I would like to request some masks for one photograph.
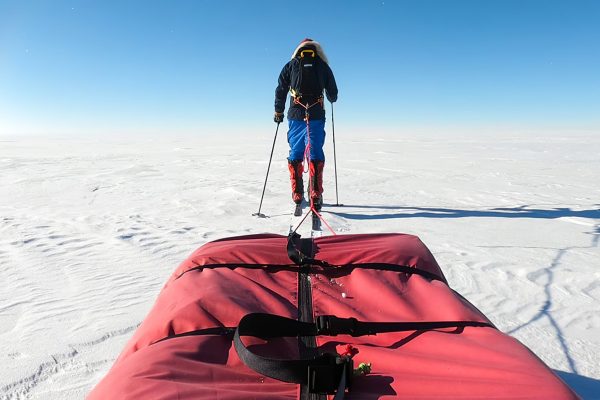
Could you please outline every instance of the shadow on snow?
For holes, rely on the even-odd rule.
[[[584,399],[589,400],[600,400],[600,380],[595,379],[572,373],[564,372],[565,371],[554,370],[555,373],[579,395]]]
[[[532,324],[541,318],[546,317],[556,332],[556,336],[559,342],[566,359],[572,372],[577,373],[578,372],[575,360],[571,356],[569,348],[564,338],[563,333],[561,328],[551,313],[551,309],[553,304],[551,286],[554,280],[554,272],[560,264],[563,257],[568,251],[573,249],[576,247],[567,247],[569,248],[560,249],[550,265],[550,266],[544,269],[547,280],[544,286],[544,293],[546,298],[542,307],[539,312],[534,315],[530,320],[510,330],[507,333],[512,335],[521,329]]]
[[[392,210],[396,212],[379,213],[375,214],[367,213],[360,213],[340,212],[327,210],[328,213],[349,219],[364,220],[372,220],[402,218],[471,218],[475,217],[496,218],[515,218],[554,219],[566,217],[574,217],[594,219],[600,219],[600,208],[584,210],[574,210],[564,207],[546,209],[536,208],[531,208],[527,205],[510,208],[502,207],[478,210],[472,210],[432,207],[381,206],[347,205],[344,207],[349,208],[376,210]],[[551,287],[554,281],[554,274],[560,265],[563,258],[570,250],[576,249],[597,247],[600,243],[600,224],[596,224],[592,232],[588,232],[592,237],[591,245],[587,247],[581,247],[573,246],[560,249],[548,267],[544,268],[544,273],[546,280],[544,287],[545,300],[539,312],[535,314],[532,318],[508,332],[508,334],[513,334],[523,328],[543,318],[547,318],[553,328],[572,373],[556,371],[559,376],[585,398],[595,398],[600,399],[600,381],[579,375],[576,363],[572,356],[560,326],[551,313],[553,303]]]
[[[600,219],[600,207],[596,209],[582,210],[574,210],[564,207],[553,208],[549,209],[531,208],[526,205],[518,207],[508,208],[501,207],[488,209],[477,210],[455,209],[450,208],[430,207],[388,206],[352,205],[345,205],[344,208],[351,208],[375,210],[395,210],[398,212],[388,213],[377,213],[377,214],[354,212],[343,212],[327,210],[327,213],[349,219],[362,220],[369,220],[403,218],[467,218],[476,217],[499,218],[523,218],[554,219],[564,217],[575,217],[595,219]],[[600,231],[596,233],[600,235]]]

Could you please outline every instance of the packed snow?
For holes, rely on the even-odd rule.
[[[185,138],[0,138],[0,364],[0,399],[82,399],[105,374],[130,336],[144,318],[172,270],[198,246],[219,238],[252,233],[288,233],[293,210],[287,169],[285,133],[280,130],[261,211],[269,218],[251,216],[258,211],[273,135],[201,135]],[[417,234],[437,258],[452,287],[479,308],[503,331],[523,342],[585,399],[600,399],[600,187],[600,137],[596,135],[568,135],[472,136],[459,139],[454,136],[383,135],[366,131],[362,136],[337,134],[338,201],[345,206],[336,208],[332,138],[328,137],[323,216],[336,234],[390,232]],[[311,228],[308,220],[298,231],[306,236]],[[323,235],[334,234],[323,225]]]

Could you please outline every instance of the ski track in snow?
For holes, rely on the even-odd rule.
[[[17,138],[0,146],[0,281],[0,364],[12,366],[0,372],[0,399],[81,399],[105,374],[148,311],[172,270],[198,246],[221,237],[268,232],[286,234],[293,209],[289,191],[285,140],[278,141],[261,212],[269,218],[259,219],[250,215],[258,209],[271,144],[269,136],[233,141],[207,136],[189,139],[68,139],[53,140]],[[523,342],[585,398],[600,398],[600,187],[600,139],[591,137],[429,139],[425,138],[378,138],[372,141],[341,137],[337,139],[339,200],[345,207],[333,207],[336,201],[332,162],[326,163],[323,216],[336,233],[403,232],[418,235],[434,254],[453,288],[482,310],[499,328]],[[298,228],[303,237],[310,234],[310,221]],[[331,142],[326,143],[325,154],[332,154]],[[323,235],[331,234],[323,224]]]

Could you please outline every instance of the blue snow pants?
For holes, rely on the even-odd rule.
[[[291,161],[296,160],[303,160],[307,142],[306,121],[300,120],[288,120],[289,129],[287,138],[290,148],[289,157],[287,158]],[[323,148],[325,137],[325,120],[309,120],[310,138],[310,160],[315,160],[324,161],[325,159]]]

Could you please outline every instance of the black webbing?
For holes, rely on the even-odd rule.
[[[176,334],[172,334],[168,336],[158,340],[151,344],[155,344],[163,341],[169,339],[190,336],[195,336],[216,335],[225,336],[232,335],[236,332],[236,327],[214,327],[212,328],[208,328],[191,331],[184,332]]]
[[[295,264],[299,266],[310,265],[318,265],[324,267],[330,267],[331,265],[324,261],[315,259],[305,254],[297,247],[296,242],[300,239],[300,235],[296,232],[292,232],[288,237],[287,244],[287,252],[288,256]]]
[[[300,322],[294,319],[266,313],[251,313],[242,318],[236,332],[241,336],[252,336],[264,339],[279,337],[314,336],[336,336],[342,334],[350,335],[355,337],[383,333],[409,331],[432,330],[436,329],[469,327],[495,327],[488,322],[474,321],[422,321],[400,322],[363,322],[353,318],[342,318],[332,315],[317,316],[315,323]]]
[[[446,281],[442,278],[434,273],[411,266],[387,263],[350,263],[352,264],[331,265],[332,268],[324,269],[311,269],[311,273],[336,274],[343,274],[346,270],[363,269],[379,270],[397,272],[403,272],[409,274],[419,275],[431,280],[437,280],[445,283]]]
[[[477,321],[433,321],[411,322],[363,322],[353,318],[341,318],[330,315],[316,317],[315,323],[307,323],[288,318],[270,314],[252,313],[245,316],[241,319],[234,336],[234,346],[241,360],[249,367],[255,371],[269,377],[283,381],[308,385],[311,393],[336,393],[340,396],[340,388],[350,387],[353,369],[351,358],[332,353],[322,353],[313,358],[288,360],[263,357],[253,352],[245,346],[241,340],[241,336],[250,336],[266,339],[278,337],[313,336],[321,335],[332,336],[343,334],[354,336],[373,335],[380,333],[408,331],[419,331],[449,328],[478,327],[494,327],[490,323]],[[342,379],[347,379],[342,386]]]
[[[350,264],[343,264],[339,265],[327,264],[327,267],[315,268],[317,267],[311,267],[308,272],[314,274],[325,274],[332,275],[345,273],[349,270],[360,269],[383,270],[383,271],[402,272],[409,274],[420,275],[428,279],[446,282],[442,278],[437,275],[427,271],[414,267],[403,265],[387,263],[354,263]],[[189,269],[184,272],[175,279],[179,279],[183,275],[192,271],[200,271],[204,269],[210,269],[227,268],[232,270],[237,268],[248,269],[262,269],[270,272],[289,271],[298,272],[298,266],[290,264],[258,264],[236,263],[221,263],[217,264],[210,264],[200,265]],[[322,266],[325,262],[317,260],[319,264],[314,264]],[[303,260],[315,261],[311,257]]]
[[[175,279],[178,279],[185,274],[192,271],[201,271],[205,269],[211,269],[226,268],[232,270],[239,268],[250,269],[259,269],[268,270],[269,272],[290,271],[297,271],[298,267],[293,264],[278,264],[260,263],[256,264],[252,263],[215,263],[213,264],[207,264],[199,265],[192,267],[178,275]]]
[[[383,333],[409,331],[420,331],[450,328],[477,327],[495,327],[491,324],[486,322],[474,321],[424,321],[402,322],[361,322],[354,318],[340,318],[332,315],[318,316],[315,322],[317,335],[336,336],[340,334],[345,334],[353,336],[375,335],[379,333]]]
[[[343,357],[335,353],[329,353],[323,352],[313,357],[297,359],[277,359],[260,356],[246,347],[241,340],[241,336],[252,336],[264,339],[280,337],[314,336],[318,335],[315,323],[302,322],[292,319],[270,314],[253,313],[255,314],[248,314],[241,319],[234,336],[234,346],[240,358],[248,367],[261,374],[281,381],[308,385],[309,393],[326,393],[333,394],[343,382],[345,389],[351,380],[353,369],[352,359],[348,357]]]

